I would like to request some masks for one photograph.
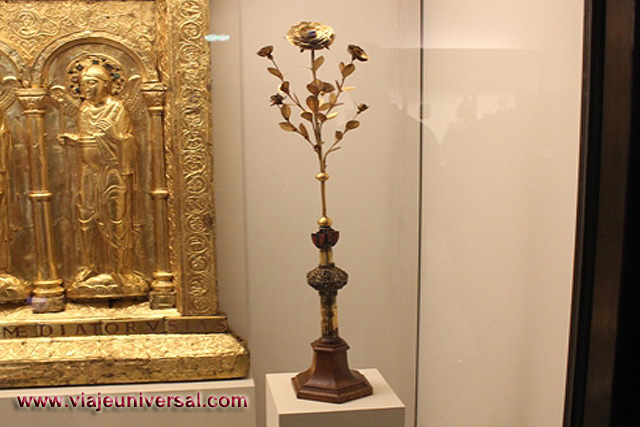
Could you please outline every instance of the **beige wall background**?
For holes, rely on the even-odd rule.
[[[350,274],[350,283],[339,294],[340,333],[352,347],[349,353],[351,367],[377,367],[408,407],[407,426],[413,425],[415,403],[418,285],[418,214],[420,67],[420,3],[414,0],[339,1],[249,0],[235,2],[212,0],[212,33],[231,35],[229,42],[212,43],[218,265],[221,306],[229,315],[231,326],[249,342],[254,377],[257,384],[257,414],[264,412],[264,377],[265,373],[300,371],[310,366],[312,353],[309,344],[319,336],[319,297],[306,283],[306,273],[317,265],[317,252],[309,239],[320,213],[315,154],[303,140],[278,129],[279,112],[267,102],[278,86],[275,78],[266,72],[267,61],[254,54],[260,47],[273,43],[278,63],[301,93],[301,83],[307,80],[307,58],[283,38],[290,26],[305,19],[330,24],[338,34],[320,74],[327,80],[337,78],[338,62],[347,59],[346,45],[359,44],[370,54],[371,60],[357,69],[350,82],[358,88],[346,98],[347,116],[353,115],[357,101],[373,106],[362,117],[362,127],[345,138],[345,145],[329,162],[329,213],[342,237],[335,249],[336,263]]]
[[[423,172],[422,289],[420,333],[419,425],[433,427],[482,426],[561,426],[562,422],[572,279],[579,143],[583,1],[430,0],[424,2],[424,55],[425,103]]]

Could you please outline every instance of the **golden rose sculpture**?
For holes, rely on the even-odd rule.
[[[318,158],[319,168],[316,178],[320,184],[322,213],[318,221],[319,231],[312,234],[312,240],[320,253],[320,264],[306,275],[308,284],[319,292],[321,300],[322,336],[311,345],[314,351],[313,363],[310,368],[292,378],[298,398],[338,403],[345,402],[372,394],[372,387],[364,376],[348,367],[347,355],[348,345],[338,334],[336,292],[347,284],[349,274],[335,266],[332,250],[339,238],[339,232],[331,227],[332,222],[327,213],[326,183],[330,177],[327,171],[327,160],[329,155],[342,148],[341,144],[347,134],[361,126],[357,117],[369,108],[365,103],[357,104],[353,116],[340,125],[328,137],[325,133],[325,125],[335,120],[339,112],[341,94],[355,88],[346,84],[347,78],[356,71],[356,61],[368,61],[367,53],[361,47],[351,44],[346,48],[351,60],[339,63],[339,77],[331,82],[320,77],[319,72],[325,61],[324,56],[316,55],[317,50],[328,49],[334,43],[335,33],[331,27],[315,22],[304,22],[291,26],[285,38],[303,53],[308,50],[311,80],[306,86],[307,95],[302,102],[274,58],[274,46],[266,46],[257,51],[258,56],[268,59],[272,64],[266,69],[279,80],[278,90],[270,99],[270,105],[278,108],[283,119],[278,124],[283,131],[297,134],[310,145]]]
[[[359,127],[358,116],[370,107],[362,103],[358,104],[354,116],[333,132],[333,138],[328,140],[324,134],[324,125],[337,117],[340,112],[335,109],[343,105],[340,101],[341,94],[356,88],[346,85],[347,78],[353,74],[356,69],[355,61],[368,61],[367,53],[361,47],[351,44],[347,48],[350,58],[349,63],[339,62],[339,78],[332,83],[321,80],[317,73],[324,63],[324,56],[316,56],[316,51],[330,47],[336,38],[332,27],[315,22],[304,21],[290,28],[286,37],[291,44],[299,48],[301,52],[310,51],[310,68],[312,80],[305,86],[309,94],[303,103],[293,90],[289,82],[275,60],[273,46],[264,46],[256,54],[271,61],[272,65],[266,70],[280,80],[277,93],[270,97],[271,106],[277,106],[284,120],[278,124],[284,131],[296,133],[311,145],[318,158],[320,171],[316,177],[321,182],[322,216],[318,221],[319,225],[331,225],[331,221],[327,214],[326,191],[326,181],[330,178],[326,171],[328,156],[341,148],[340,144],[347,133]],[[296,123],[292,115],[297,108],[301,119]]]

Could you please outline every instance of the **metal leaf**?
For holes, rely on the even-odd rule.
[[[324,62],[324,57],[322,56],[320,56],[314,60],[312,67],[313,71],[317,71]]]
[[[335,89],[335,87],[331,84],[327,82],[324,82],[323,85],[322,91],[328,93],[333,92]]]
[[[360,124],[360,122],[356,120],[351,120],[346,123],[345,128],[348,130],[356,129]]]
[[[306,138],[310,137],[309,136],[309,134],[306,127],[305,127],[303,123],[300,123],[299,127],[299,131],[302,136]]]
[[[287,104],[283,104],[283,105],[281,108],[281,112],[284,118],[288,120],[290,118],[291,112],[291,107]]]
[[[281,79],[283,79],[283,75],[282,74],[278,69],[273,67],[270,67],[266,69],[273,75]]]
[[[295,126],[288,122],[280,122],[279,125],[283,130],[290,132],[295,132],[296,130]]]
[[[306,102],[311,111],[316,112],[318,111],[319,103],[317,98],[313,96],[309,96],[308,98],[307,96]]]
[[[329,120],[334,118],[340,113],[338,112],[334,112],[327,115],[327,120]]]
[[[346,78],[347,77],[352,74],[355,70],[355,65],[353,64],[348,64],[341,70],[342,76]]]
[[[311,83],[306,86],[306,87],[310,93],[317,96],[318,95],[320,91],[316,86]]]
[[[289,81],[283,81],[279,87],[279,90],[284,93],[287,94],[289,94],[290,90],[290,85]]]

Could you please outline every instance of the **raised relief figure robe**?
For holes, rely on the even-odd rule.
[[[70,298],[81,299],[110,298],[147,295],[148,286],[141,274],[134,270],[134,182],[136,165],[135,144],[129,113],[123,104],[111,95],[111,80],[108,71],[98,64],[87,68],[81,73],[81,86],[84,98],[78,116],[78,134],[65,134],[61,136],[68,144],[77,146],[80,165],[77,198],[77,218],[80,237],[80,269],[67,294]]]

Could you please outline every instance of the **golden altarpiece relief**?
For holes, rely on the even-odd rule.
[[[0,3],[0,387],[12,387],[94,383],[113,383],[245,377],[248,373],[249,357],[244,345],[228,331],[226,317],[219,312],[216,289],[211,144],[210,67],[208,45],[204,38],[209,19],[208,2],[201,0],[41,0],[10,0]]]

